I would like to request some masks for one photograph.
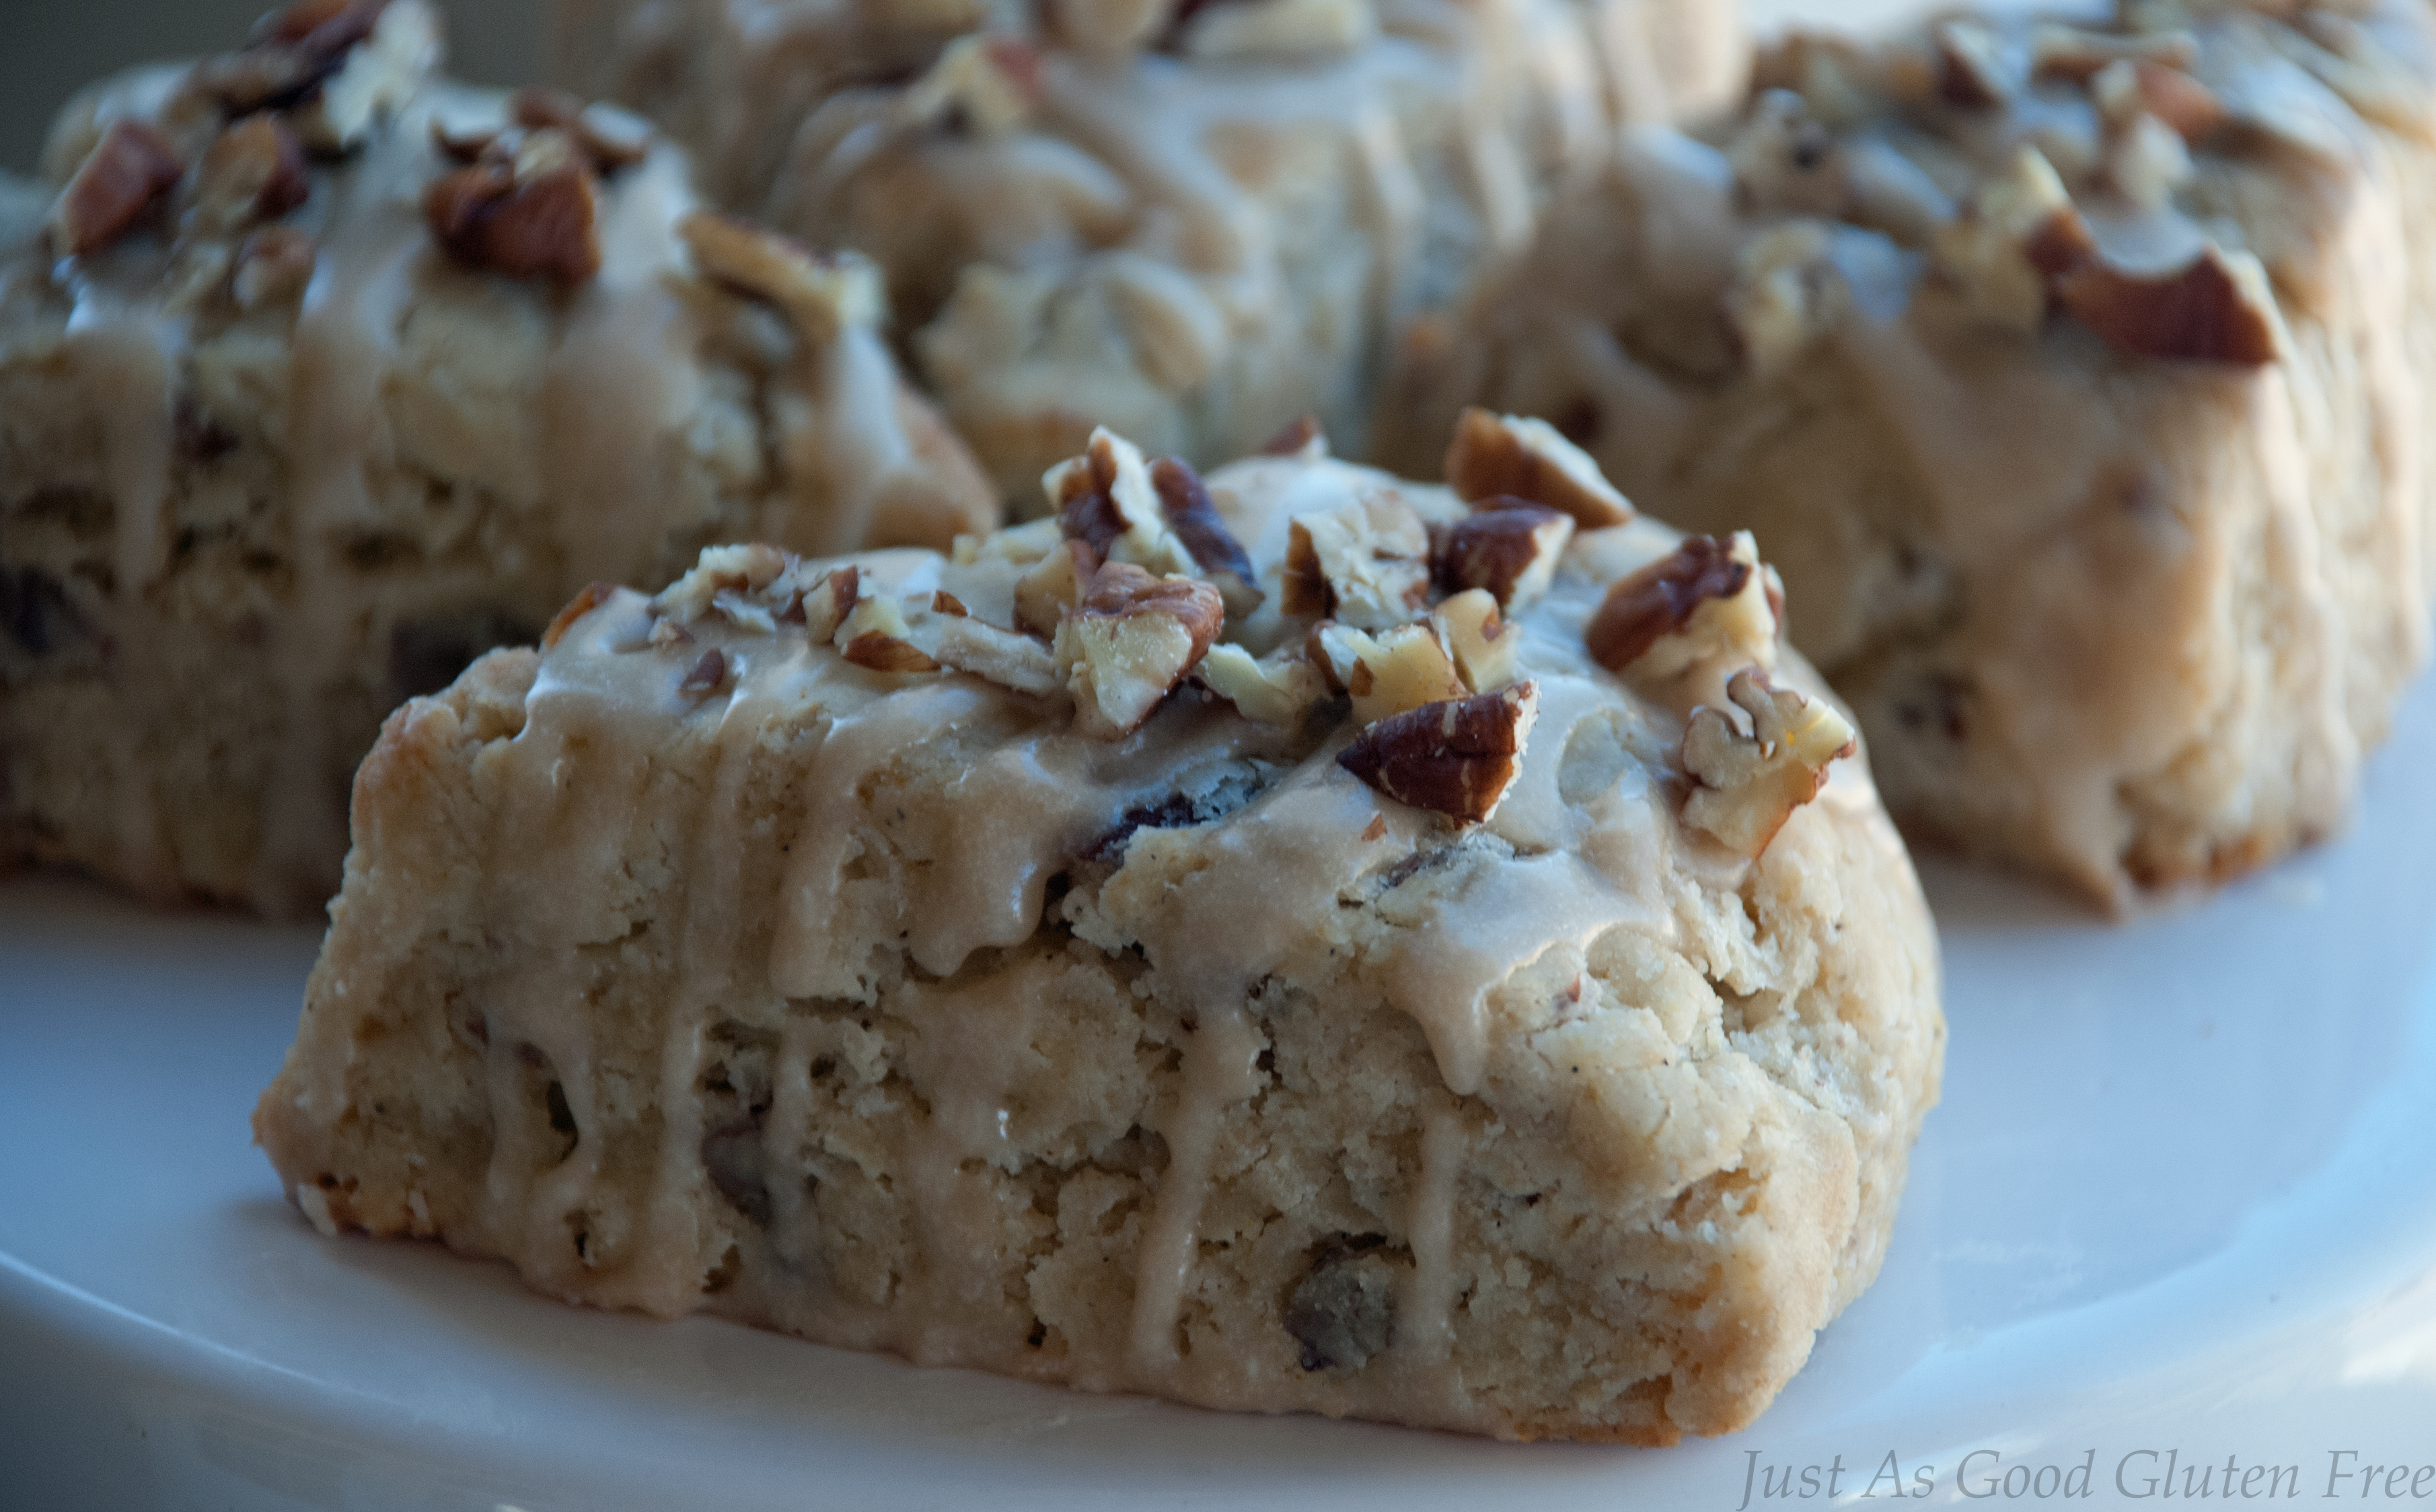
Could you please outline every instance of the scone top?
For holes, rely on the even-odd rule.
[[[1759,231],[1734,250],[1727,312],[1734,356],[1763,375],[1787,363],[1853,310],[1912,306],[1921,317],[1958,328],[2032,337],[2055,326],[2080,326],[2122,356],[2256,367],[2282,360],[2290,347],[2279,301],[2323,299],[2340,207],[2357,183],[2379,171],[2366,119],[2426,136],[2436,120],[2412,21],[2397,4],[2263,6],[2125,0],[2107,20],[2054,20],[2019,12],[1946,16],[1880,43],[1798,32],[1760,57],[1751,108],[1715,139],[1716,158],[1661,169],[1701,201],[1725,189],[1732,213]],[[1714,363],[1687,349],[1676,355],[1697,370]]]
[[[661,226],[672,222],[705,288],[728,288],[781,311],[806,346],[822,346],[845,326],[877,327],[884,309],[869,265],[849,256],[820,255],[768,232],[692,209],[683,161],[638,116],[547,88],[502,96],[443,80],[438,20],[424,0],[300,0],[264,18],[243,48],[179,69],[147,71],[93,90],[63,114],[45,150],[45,168],[63,184],[44,229],[61,278],[149,294],[172,317],[238,316],[297,304],[325,247],[372,219],[411,210],[439,252],[461,267],[548,290],[579,288],[622,259],[625,277],[668,273]],[[657,213],[616,217],[619,196],[649,200]]]
[[[666,656],[672,698],[698,703],[728,691],[760,637],[803,636],[805,656],[836,658],[879,677],[878,693],[963,672],[1020,698],[1068,709],[1076,735],[1105,743],[1130,739],[1174,700],[1224,701],[1293,760],[1322,754],[1389,799],[1462,826],[1490,822],[1523,770],[1546,680],[1561,680],[1569,701],[1620,704],[1635,716],[1634,753],[1667,772],[1685,826],[1741,857],[1755,857],[1855,743],[1851,725],[1825,699],[1777,683],[1783,591],[1748,535],[1686,537],[1636,516],[1585,456],[1539,421],[1467,413],[1448,458],[1453,489],[1415,484],[1334,461],[1311,426],[1281,436],[1272,451],[1203,478],[1175,459],[1152,460],[1109,431],[1044,478],[1053,516],[959,542],[948,558],[908,552],[812,563],[757,544],[709,549],[693,571],[647,602],[600,584],[570,602],[543,641],[548,652],[601,605],[623,602],[630,616],[600,649]]]

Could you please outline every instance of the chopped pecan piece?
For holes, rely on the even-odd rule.
[[[1230,611],[1241,615],[1257,606],[1260,598],[1255,572],[1246,552],[1223,521],[1198,474],[1180,460],[1169,458],[1151,463],[1149,478],[1159,501],[1165,524],[1184,547],[1200,574],[1212,580],[1229,601]]]
[[[2094,260],[2066,274],[2058,285],[2058,296],[2066,309],[2118,352],[2140,356],[2263,367],[2286,356],[2288,341],[2267,276],[2254,256],[2209,246],[2192,262],[2168,273],[2131,273]]]
[[[61,255],[86,255],[109,247],[134,229],[160,196],[177,184],[185,167],[173,143],[156,128],[136,119],[124,117],[113,122],[78,168],[54,205],[49,223],[53,250]]]
[[[1794,690],[1776,688],[1762,669],[1752,667],[1735,674],[1726,686],[1729,700],[1749,717],[1752,731],[1745,735],[1727,712],[1704,705],[1692,712],[1682,749],[1683,767],[1695,785],[1685,802],[1683,819],[1746,857],[1759,856],[1797,808],[1812,799],[1826,782],[1828,765],[1858,749],[1853,728],[1833,706]]]
[[[1440,604],[1434,617],[1465,686],[1472,691],[1487,691],[1520,680],[1519,644],[1522,637],[1501,615],[1497,601],[1485,590],[1471,589],[1452,596]]]
[[[244,50],[201,61],[193,71],[189,81],[233,114],[292,106],[337,70],[352,50],[371,35],[387,7],[387,0],[306,0],[263,18]]]
[[[1081,602],[1061,620],[1056,636],[1056,659],[1075,698],[1078,726],[1096,739],[1117,739],[1138,728],[1209,650],[1225,621],[1225,606],[1214,586],[1180,577],[1157,578],[1130,563],[1106,563],[1094,575]]]
[[[1065,540],[1018,580],[1014,594],[1018,627],[1044,637],[1053,636],[1066,614],[1081,602],[1100,565],[1098,556],[1085,540]]]
[[[1572,517],[1558,511],[1515,499],[1493,498],[1480,501],[1471,516],[1432,531],[1435,577],[1440,588],[1451,594],[1484,588],[1508,612],[1529,604],[1544,594],[1575,528]]]
[[[2095,254],[2095,241],[2055,169],[2034,147],[2018,148],[2005,171],[1983,183],[1959,217],[1940,230],[1933,241],[1933,259],[1940,276],[1959,292],[1973,315],[1988,323],[2028,335],[2042,328],[2050,309],[2052,280]]]
[[[529,130],[553,129],[565,131],[597,170],[604,176],[643,161],[648,154],[652,129],[638,117],[611,106],[588,104],[563,90],[530,86],[517,92],[510,101],[510,114],[517,125]]]
[[[939,55],[937,61],[904,92],[896,103],[900,120],[913,127],[933,127],[987,137],[1002,136],[1025,125],[1036,111],[1041,90],[1039,55],[1035,45],[1018,37],[974,33],[954,39]]]
[[[188,213],[188,225],[203,235],[230,235],[255,222],[276,218],[304,203],[310,194],[310,181],[303,148],[292,132],[273,114],[261,113],[240,119],[222,130],[204,151],[198,172],[194,201]]]
[[[889,673],[925,673],[938,671],[940,663],[913,641],[911,629],[899,605],[886,597],[869,597],[856,603],[832,636],[846,661],[873,670]]]
[[[975,674],[1018,692],[1043,696],[1055,692],[1062,683],[1055,658],[1049,648],[1031,636],[1000,628],[966,615],[944,613],[936,627],[936,659],[949,668]]]
[[[705,651],[679,683],[680,693],[699,695],[717,691],[726,685],[730,675],[729,660],[720,649],[712,648]]]
[[[2148,61],[2184,70],[2197,61],[2199,50],[2196,36],[2184,30],[2159,31],[2134,35],[2104,33],[2051,23],[2038,26],[2032,40],[2032,71],[2034,76],[2085,81],[2115,61]]]
[[[1746,246],[1737,256],[1736,280],[1725,298],[1725,308],[1742,354],[1752,373],[1764,378],[1784,370],[1840,322],[1851,306],[1850,290],[1832,260],[1833,235],[1822,222],[1801,219],[1769,229]]]
[[[319,255],[313,238],[290,226],[271,225],[254,230],[240,247],[232,279],[232,292],[240,310],[252,311],[276,302],[291,303],[300,300],[310,281]]]
[[[692,212],[678,222],[677,231],[704,275],[777,306],[806,341],[824,346],[848,326],[877,324],[885,304],[877,272],[867,261],[854,254],[824,255],[769,230],[731,217],[709,212]]]
[[[2089,79],[2089,90],[2103,118],[2118,130],[2142,114],[2152,116],[2194,146],[2210,137],[2231,118],[2228,109],[2215,92],[2182,69],[2148,59],[2123,59],[2108,64]]]
[[[1281,607],[1289,615],[1327,615],[1363,630],[1379,631],[1412,621],[1427,606],[1430,584],[1430,542],[1426,527],[1408,500],[1393,491],[1375,491],[1347,498],[1332,507],[1305,513],[1291,521],[1281,582]]]
[[[652,600],[652,613],[686,624],[710,614],[722,593],[757,593],[777,581],[789,568],[788,557],[774,547],[757,543],[704,548],[695,566]]]
[[[1313,459],[1327,456],[1327,441],[1315,415],[1306,412],[1288,423],[1262,443],[1259,450],[1261,456]]]
[[[1433,622],[1402,624],[1374,637],[1355,628],[1331,622],[1315,627],[1310,640],[1331,683],[1351,696],[1354,721],[1362,725],[1428,704],[1461,697],[1470,690],[1459,674],[1453,654]]]
[[[1241,714],[1259,722],[1289,728],[1298,724],[1305,713],[1330,692],[1327,677],[1306,657],[1295,652],[1275,652],[1258,660],[1238,645],[1212,645],[1193,673],[1206,687],[1233,704]]]
[[[432,182],[424,198],[425,216],[437,240],[457,260],[474,268],[518,278],[546,278],[569,287],[591,279],[600,269],[599,206],[595,176],[563,132],[548,130],[532,133],[518,148],[513,163],[489,156]]]
[[[1588,530],[1627,523],[1634,517],[1631,506],[1605,478],[1591,457],[1542,420],[1505,416],[1474,407],[1464,411],[1444,463],[1449,483],[1467,503],[1503,495],[1561,511]]]
[[[2002,40],[1994,29],[1978,21],[1956,17],[1935,25],[1931,36],[1937,59],[1937,88],[1940,97],[1950,104],[1972,109],[1993,108],[2007,103],[2016,92],[2016,85],[2006,63]]]
[[[852,564],[829,569],[809,583],[791,589],[776,617],[782,622],[802,623],[808,641],[816,644],[829,643],[861,599],[860,569]]]
[[[333,56],[335,64],[297,100],[289,114],[299,136],[309,148],[333,156],[353,150],[367,138],[374,122],[391,114],[409,100],[439,61],[439,26],[430,9],[415,0],[373,5],[374,15],[367,32],[356,33],[362,8],[352,5],[314,28],[295,46],[307,57],[309,70],[324,56]]]
[[[1725,539],[1705,535],[1687,535],[1676,551],[1612,583],[1584,634],[1592,658],[1612,672],[1645,678],[1670,677],[1695,662],[1720,653],[1759,661],[1772,657],[1777,619],[1767,600],[1768,585],[1749,531]]]
[[[1066,535],[1088,545],[1098,560],[1129,563],[1157,575],[1193,575],[1205,566],[1172,523],[1167,497],[1155,483],[1153,470],[1137,446],[1105,427],[1095,429],[1084,454],[1052,469],[1042,480]],[[1223,535],[1212,511],[1208,520]]]
[[[1338,756],[1338,763],[1373,789],[1405,804],[1470,823],[1488,820],[1520,771],[1521,756],[1538,710],[1538,684],[1525,683],[1491,692],[1425,705],[1374,723]]]
[[[594,582],[582,590],[554,617],[541,637],[541,648],[546,651],[552,649],[576,623],[594,609],[610,600],[618,591],[617,584],[601,582]]]

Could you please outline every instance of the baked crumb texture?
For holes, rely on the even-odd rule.
[[[506,97],[441,81],[433,17],[420,3],[315,4],[274,15],[239,52],[107,80],[75,100],[53,130],[43,185],[11,185],[0,208],[0,859],[74,862],[158,899],[200,895],[287,914],[317,912],[339,877],[348,778],[385,714],[407,695],[438,690],[484,649],[531,639],[569,594],[591,580],[666,579],[712,541],[759,537],[810,551],[949,540],[995,519],[995,501],[968,456],[898,377],[877,323],[879,291],[868,265],[817,256],[696,212],[682,156],[633,116],[539,90]]]
[[[1396,333],[1450,300],[1475,267],[1518,244],[1556,182],[1604,153],[1615,124],[1722,109],[1743,83],[1749,60],[1732,0],[1528,0],[1476,6],[1410,0],[1043,0],[1037,7],[875,0],[847,5],[558,0],[557,70],[566,81],[650,114],[715,169],[706,188],[720,202],[820,244],[863,249],[881,266],[917,372],[1010,500],[1029,503],[1041,471],[1080,448],[1096,424],[1207,467],[1247,454],[1301,414],[1315,414],[1345,455],[1358,457]]]
[[[1750,1423],[1880,1266],[1913,1138],[1938,1089],[1944,1034],[1931,920],[1838,704],[1778,636],[1781,596],[1751,538],[1688,537],[1635,518],[1582,459],[1527,426],[1479,416],[1467,465],[1529,492],[1473,498],[1329,460],[1322,442],[1200,476],[1104,433],[1047,479],[1052,518],[927,551],[807,562],[766,547],[719,548],[657,597],[603,588],[577,598],[535,650],[500,651],[392,716],[357,778],[347,875],[291,1051],[254,1124],[291,1197],[322,1230],[421,1237],[512,1262],[539,1292],[670,1317],[701,1309],[851,1348],[1224,1408],[1326,1413],[1497,1434],[1663,1443]]]
[[[1427,466],[1459,404],[1484,403],[1551,418],[1644,505],[1695,529],[1755,528],[1795,592],[1794,636],[1859,712],[1889,805],[1913,836],[2045,872],[2117,907],[2144,889],[2235,876],[2338,826],[2403,685],[2427,658],[2436,385],[2436,38],[2427,8],[2403,0],[2255,5],[2136,0],[2105,24],[1959,16],[1880,43],[1797,35],[1762,56],[1752,103],[1697,141],[1648,132],[1557,208],[1530,251],[1488,281],[1384,401],[1381,453],[1391,465]]]

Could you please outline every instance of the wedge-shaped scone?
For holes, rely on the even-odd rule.
[[[269,20],[248,48],[189,68],[149,69],[96,86],[65,113],[49,144],[50,210],[0,253],[0,858],[74,861],[157,898],[198,894],[284,914],[319,909],[339,878],[348,778],[390,707],[440,687],[489,646],[528,639],[585,582],[670,576],[710,542],[756,535],[811,551],[949,540],[994,518],[995,503],[968,456],[898,377],[881,334],[873,271],[696,212],[683,158],[634,117],[537,91],[509,98],[440,82],[430,12],[398,4],[303,5]]]
[[[1436,372],[1390,400],[1391,461],[1423,467],[1462,404],[1550,416],[1646,507],[1696,528],[1755,527],[1794,590],[1794,635],[1860,713],[1890,806],[1915,835],[2049,873],[2117,906],[2144,887],[2225,877],[2269,860],[2341,822],[2364,749],[2384,735],[2398,688],[2427,658],[2436,358],[2436,18],[2421,4],[2142,4],[2103,25],[1962,16],[1879,44],[1797,38],[1763,60],[1751,108],[1706,142],[1643,132],[1615,165],[1557,209],[1532,251],[1497,275],[1428,357]]]
[[[1314,413],[1343,453],[1356,456],[1395,331],[1450,298],[1485,256],[1516,245],[1553,182],[1604,149],[1613,123],[1724,107],[1746,65],[1734,6],[1722,0],[1515,0],[1454,7],[1428,0],[1051,0],[1021,7],[904,0],[719,0],[688,5],[560,0],[561,68],[577,88],[618,98],[657,118],[712,167],[713,196],[824,245],[853,246],[879,262],[922,377],[1011,498],[1104,423],[1204,465],[1250,452],[1297,416]]]
[[[1914,1133],[1936,1094],[1944,1039],[1931,921],[1837,707],[1776,636],[1769,577],[1749,541],[1683,540],[1647,522],[1572,535],[1537,597],[1505,618],[1490,589],[1432,586],[1454,530],[1477,513],[1440,491],[1320,459],[1257,460],[1201,479],[1106,435],[1050,480],[1059,517],[928,552],[804,563],[765,547],[720,548],[667,592],[585,595],[536,651],[498,652],[393,716],[358,778],[349,874],[287,1063],[257,1111],[256,1132],[294,1200],[322,1230],[439,1238],[563,1298],[671,1316],[704,1309],[835,1345],[1235,1409],[1314,1411],[1497,1434],[1661,1443],[1750,1422],[1880,1265]],[[1323,615],[1392,576],[1388,556],[1418,538],[1409,599],[1362,630]]]

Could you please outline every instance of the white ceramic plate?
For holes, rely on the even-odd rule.
[[[669,1325],[563,1309],[524,1293],[506,1272],[419,1246],[320,1241],[283,1203],[245,1123],[290,1034],[315,936],[219,918],[150,916],[82,886],[38,878],[0,890],[0,1508],[419,1509],[1152,1506],[1714,1508],[1892,1500],[2110,1505],[2240,1491],[2436,1500],[2436,687],[2424,686],[2372,770],[2358,827],[2341,841],[2206,903],[2114,928],[2020,886],[1933,866],[1930,891],[1945,935],[1952,1035],[1945,1105],[1929,1120],[1887,1267],[1758,1428],[1735,1438],[1655,1451],[1496,1444],[1306,1418],[1251,1419],[904,1366],[703,1320]],[[1753,10],[1876,17],[1884,0],[1759,0]]]
[[[1893,1456],[1908,1490],[1923,1469],[1940,1503],[2013,1469],[2093,1469],[2093,1504],[2118,1503],[2166,1469],[2288,1465],[2311,1500],[2336,1469],[2436,1465],[2436,686],[2423,686],[2371,771],[2359,822],[2345,839],[2213,899],[2118,928],[2010,882],[1932,869],[1950,981],[1947,1103],[1929,1120],[1886,1270],[1753,1432],[1663,1451],[1513,1446],[1314,1419],[1238,1417],[900,1365],[704,1320],[670,1325],[565,1309],[524,1293],[505,1271],[424,1246],[319,1240],[283,1202],[245,1122],[290,1033],[314,936],[212,917],[153,917],[80,886],[41,879],[0,889],[0,1504],[29,1507],[490,1508],[1034,1506],[1741,1506],[1747,1474],[1840,1463],[1848,1501]]]

